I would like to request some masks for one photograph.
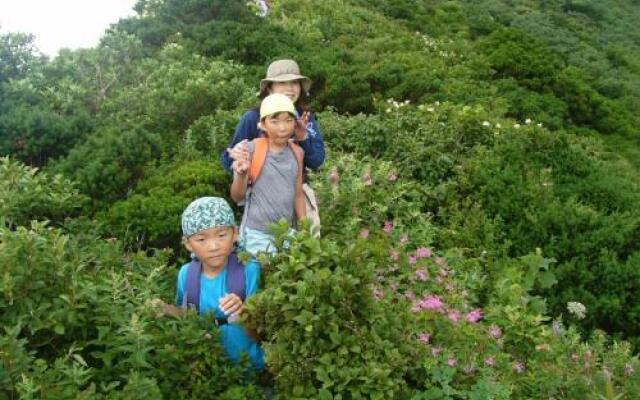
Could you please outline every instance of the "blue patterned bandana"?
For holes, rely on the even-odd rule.
[[[216,197],[203,197],[195,200],[187,206],[182,215],[182,229],[184,237],[188,237],[201,231],[212,228],[231,226],[235,226],[235,220],[232,209],[224,199]]]

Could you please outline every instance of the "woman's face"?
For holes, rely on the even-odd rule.
[[[292,81],[278,82],[271,82],[269,89],[269,94],[280,93],[278,94],[283,94],[290,98],[293,103],[296,103],[300,96],[301,92],[301,83],[297,80]]]

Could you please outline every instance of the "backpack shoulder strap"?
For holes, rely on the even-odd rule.
[[[227,271],[226,280],[227,292],[234,293],[239,296],[244,303],[246,297],[245,276],[245,266],[238,259],[235,251],[229,255],[227,263]]]
[[[188,267],[183,297],[182,308],[192,308],[199,312],[200,286],[200,279],[202,268],[200,261],[196,260],[192,260]]]
[[[291,148],[298,163],[300,169],[304,168],[304,150],[296,143],[292,140],[289,143]]]
[[[249,184],[254,183],[258,179],[266,158],[268,150],[268,139],[264,137],[260,137],[253,140],[255,146],[253,154],[249,171]]]

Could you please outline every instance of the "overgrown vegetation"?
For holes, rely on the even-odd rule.
[[[263,335],[269,373],[278,398],[505,399],[634,399],[640,392],[637,352],[640,329],[640,213],[638,141],[640,94],[640,12],[635,1],[372,0],[276,0],[268,18],[258,18],[253,7],[240,0],[138,1],[138,16],[115,23],[95,49],[63,52],[52,61],[40,56],[28,35],[0,34],[0,156],[0,326],[0,398],[262,398],[265,377],[247,377],[243,366],[229,365],[218,346],[215,328],[191,315],[179,319],[158,317],[148,301],[156,296],[172,302],[175,265],[186,258],[179,245],[179,214],[186,204],[200,195],[226,195],[229,178],[217,162],[239,116],[257,103],[254,92],[268,62],[280,57],[294,57],[313,80],[312,104],[324,134],[328,152],[325,166],[311,177],[320,199],[324,238],[316,240],[303,233],[280,255],[263,263],[263,290],[248,303],[244,321]]]

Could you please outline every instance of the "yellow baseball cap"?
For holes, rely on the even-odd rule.
[[[283,94],[276,93],[269,95],[263,99],[260,108],[260,118],[261,120],[266,117],[280,112],[287,112],[295,116],[297,115],[294,105],[290,98]]]

